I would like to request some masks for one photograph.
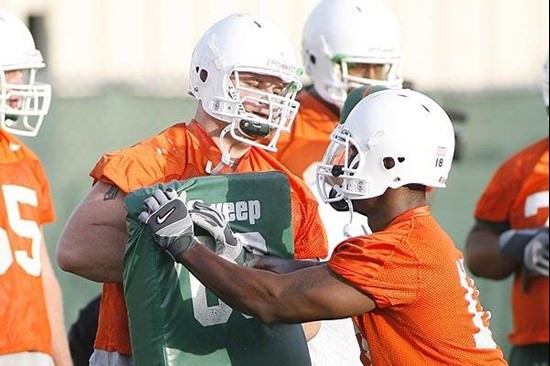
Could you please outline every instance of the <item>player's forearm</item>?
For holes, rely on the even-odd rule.
[[[127,233],[121,231],[117,228],[106,225],[83,225],[69,222],[61,236],[58,246],[57,259],[59,266],[65,271],[70,272],[93,281],[100,282],[122,282],[122,268],[125,245],[127,238]]]
[[[350,300],[349,290],[356,296],[359,292],[345,285],[346,291],[341,292],[342,284],[334,275],[326,265],[321,265],[288,274],[280,275],[266,271],[237,266],[217,256],[202,246],[198,246],[178,257],[178,261],[186,266],[204,285],[215,293],[222,300],[233,308],[255,317],[265,323],[302,323],[320,319],[335,319],[347,317],[369,311],[373,308],[372,302],[365,303],[364,295],[360,294],[358,301]]]
[[[297,271],[303,269],[319,265],[322,262],[316,261],[298,261],[290,259],[284,259],[271,256],[257,256],[254,268],[268,271],[276,273],[289,273]]]
[[[71,366],[73,365],[69,349],[64,322],[64,315],[61,289],[55,275],[44,245],[44,251],[42,259],[43,266],[42,277],[45,300],[50,327],[54,362],[56,366]]]
[[[499,239],[499,235],[488,230],[480,229],[475,229],[468,235],[466,246],[466,255],[468,268],[474,275],[495,280],[500,280],[508,277],[517,270],[519,266],[518,262],[500,252]]]
[[[184,265],[208,288],[222,300],[233,308],[244,313],[255,317],[264,322],[270,322],[273,310],[277,305],[276,295],[270,291],[272,281],[275,275],[268,272],[237,266],[217,256],[203,246],[198,246],[181,255],[177,260]]]
[[[48,314],[50,322],[51,333],[53,354],[54,362],[56,366],[71,366],[73,365],[66,335],[66,330],[64,324],[64,314],[61,293],[56,282],[57,288],[52,289],[52,284],[47,285],[51,289],[47,290],[52,293],[47,296],[47,300]]]

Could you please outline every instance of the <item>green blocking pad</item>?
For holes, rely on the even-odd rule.
[[[293,239],[291,221],[290,190],[287,176],[278,172],[203,177],[144,188],[127,195],[125,204],[128,211],[127,222],[129,237],[124,262],[124,284],[133,353],[134,366],[310,366],[311,362],[301,325],[265,325],[232,309],[216,297],[182,266],[174,263],[170,256],[156,247],[149,229],[138,221],[144,199],[149,198],[157,187],[172,187],[179,191],[186,190],[188,201],[200,200],[221,210],[229,221],[234,232],[244,240],[253,244],[258,251],[285,258],[293,258]]]

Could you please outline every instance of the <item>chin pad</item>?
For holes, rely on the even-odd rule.
[[[333,209],[339,212],[347,212],[349,211],[349,207],[348,203],[344,200],[342,198],[342,200],[334,202],[329,203]],[[329,194],[329,198],[335,198],[337,195],[337,191],[333,188],[332,188]]]

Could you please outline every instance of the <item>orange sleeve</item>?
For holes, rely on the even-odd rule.
[[[328,245],[325,231],[318,212],[318,203],[306,188],[291,181],[292,227],[293,225],[295,259],[315,259],[326,258],[328,254]]]
[[[417,298],[419,290],[419,264],[417,258],[394,245],[383,242],[377,242],[364,237],[351,239],[343,243],[336,248],[329,262],[329,267],[351,285],[365,293],[374,300],[378,308],[382,308],[413,303]]]
[[[53,222],[55,221],[56,217],[54,209],[53,204],[49,182],[47,176],[43,167],[39,160],[36,160],[35,163],[34,171],[40,183],[39,202],[40,211],[39,218],[40,221],[38,223],[41,225]]]
[[[186,161],[183,154],[179,154],[171,148],[172,143],[169,137],[161,134],[147,140],[143,141],[129,148],[106,154],[102,156],[89,175],[96,181],[101,181],[106,183],[115,185],[123,191],[127,193],[145,186],[153,185],[159,182],[168,182],[177,178],[184,170]]]
[[[475,217],[480,220],[492,222],[508,222],[510,217],[510,210],[514,203],[524,183],[525,178],[532,172],[544,151],[548,150],[548,139],[543,139],[516,154],[501,165],[492,178],[477,204],[475,211]]]
[[[478,202],[475,211],[475,217],[480,220],[492,222],[508,222],[509,210],[513,203],[516,197],[520,187],[514,179],[515,177],[511,175],[510,169],[505,165],[497,170]]]

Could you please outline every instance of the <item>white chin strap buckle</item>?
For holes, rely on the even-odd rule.
[[[228,153],[223,152],[221,160],[218,164],[214,169],[212,169],[213,165],[212,161],[208,161],[206,166],[205,169],[206,173],[210,175],[216,175],[222,170],[224,166],[233,166],[234,162],[233,162],[229,153]]]

